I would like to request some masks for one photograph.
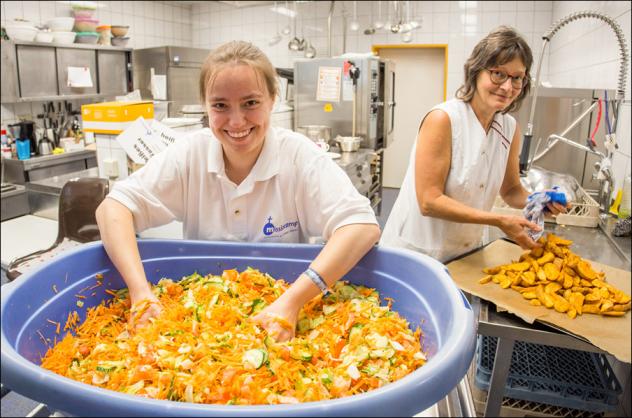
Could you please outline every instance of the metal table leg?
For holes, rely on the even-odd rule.
[[[493,416],[499,416],[502,401],[504,393],[505,383],[509,372],[515,340],[507,337],[499,337],[488,393],[484,416],[488,417]]]

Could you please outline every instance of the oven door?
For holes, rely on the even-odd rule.
[[[395,63],[391,60],[385,60],[384,71],[384,126],[384,148],[388,148],[394,139],[395,106],[396,106],[395,98],[396,78]]]

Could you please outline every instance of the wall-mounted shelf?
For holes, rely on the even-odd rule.
[[[123,95],[133,90],[132,63],[132,49],[100,45],[47,43],[14,41],[1,41],[2,76],[1,103],[8,103],[112,97],[118,95]],[[77,88],[69,87],[67,83],[68,67],[88,67],[94,87]]]

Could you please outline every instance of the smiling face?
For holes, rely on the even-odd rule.
[[[477,78],[476,89],[473,100],[481,104],[494,112],[504,111],[521,93],[521,88],[516,88],[512,86],[512,77],[524,77],[526,72],[525,66],[520,58],[514,58],[513,60],[501,65],[497,65],[485,70],[480,71]],[[492,81],[491,75],[489,70],[497,70],[510,75],[503,83],[497,84]]]
[[[209,125],[216,137],[223,146],[224,152],[229,159],[236,157],[256,157],[262,149],[265,135],[270,123],[270,117],[274,102],[267,89],[264,80],[253,67],[245,64],[236,64],[227,66],[218,72],[207,94],[206,106],[209,118]]]

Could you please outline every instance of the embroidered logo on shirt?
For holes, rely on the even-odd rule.
[[[291,221],[277,227],[272,222],[272,217],[270,216],[267,221],[268,221],[263,227],[263,234],[268,237],[272,236],[277,237],[282,236],[290,232],[296,231],[298,229],[299,221]]]

